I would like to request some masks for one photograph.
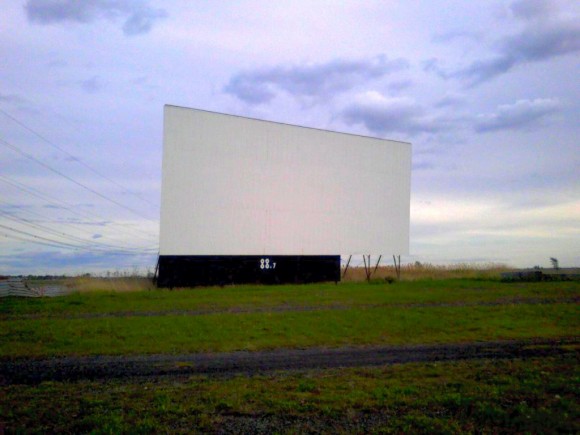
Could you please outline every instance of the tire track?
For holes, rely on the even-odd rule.
[[[127,378],[156,378],[162,376],[188,376],[202,374],[216,376],[248,375],[281,370],[301,370],[372,366],[417,362],[430,362],[475,359],[505,359],[570,354],[580,356],[580,337],[568,337],[556,339],[544,339],[402,346],[345,347],[341,348],[278,349],[273,351],[218,353],[204,353],[172,355],[99,356],[81,357],[67,357],[43,359],[20,359],[0,361],[0,385],[21,384],[35,384],[45,381],[67,381]]]

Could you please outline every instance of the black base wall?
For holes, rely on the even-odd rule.
[[[158,287],[187,287],[252,283],[272,284],[295,283],[306,283],[330,281],[340,282],[340,255],[324,256],[291,256],[285,255],[263,256],[173,256],[161,255],[159,259],[159,266],[157,283]]]

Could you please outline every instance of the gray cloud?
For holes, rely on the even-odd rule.
[[[412,166],[412,170],[415,171],[430,170],[435,168],[434,164],[430,162],[413,162]]]
[[[525,31],[514,36],[506,38],[500,45],[505,57],[513,58],[517,61],[537,61],[580,51],[580,21],[568,21],[566,22],[560,22],[542,27],[529,28]]]
[[[502,38],[495,43],[495,54],[486,59],[475,61],[463,68],[450,72],[444,71],[440,68],[436,59],[431,59],[424,63],[425,70],[434,72],[445,78],[455,77],[464,80],[468,86],[475,86],[507,72],[522,64],[544,61],[556,57],[571,54],[580,51],[580,19],[566,19],[560,18],[558,5],[555,1],[541,0],[526,0],[513,3],[511,7],[514,16],[522,22],[523,26],[520,32]]]
[[[24,103],[25,101],[23,98],[15,94],[1,94],[0,92],[0,102],[11,103],[15,104]]]
[[[478,132],[487,132],[503,130],[516,130],[527,129],[535,127],[545,118],[561,109],[561,105],[559,101],[555,99],[536,99],[534,100],[520,100],[513,104],[499,106],[496,112],[492,114],[482,115],[477,117],[474,123],[474,129]]]
[[[123,29],[124,35],[131,36],[149,32],[156,21],[167,16],[166,10],[160,9],[152,9],[146,1],[132,0],[85,0],[81,1],[73,0],[28,0],[25,6],[27,16],[30,22],[42,25],[64,22],[91,23],[100,19],[107,19],[111,20],[124,19]]]
[[[427,72],[433,72],[440,73],[439,60],[439,59],[434,57],[423,61],[421,63],[423,70]]]
[[[47,66],[51,68],[55,68],[64,67],[68,65],[68,63],[67,62],[62,60],[63,59],[55,59],[48,62]]]
[[[422,133],[434,133],[447,128],[447,121],[427,115],[425,109],[410,98],[387,98],[376,92],[368,92],[361,95],[341,113],[343,120],[350,124],[362,124],[369,130],[376,134],[395,133],[403,133],[411,135]]]
[[[556,15],[558,9],[558,5],[554,1],[546,0],[518,0],[511,4],[510,8],[514,16],[527,20]]]
[[[144,7],[132,13],[124,23],[123,28],[124,33],[129,36],[150,32],[154,22],[159,19],[167,16],[167,13],[163,10]]]
[[[409,88],[413,85],[413,81],[409,79],[403,79],[405,80],[400,80],[394,81],[388,84],[388,89],[394,93],[397,93],[401,91]]]
[[[435,107],[439,108],[448,107],[456,107],[464,105],[466,101],[466,97],[461,95],[457,95],[449,94],[439,100],[435,103]]]
[[[482,33],[463,30],[456,30],[437,34],[432,37],[432,41],[436,43],[444,43],[456,40],[471,40],[476,41],[482,38]]]
[[[476,85],[507,72],[519,64],[535,62],[580,51],[580,23],[561,23],[556,26],[547,26],[543,28],[529,29],[517,35],[504,39],[500,45],[500,53],[494,57],[481,61],[473,62],[470,66],[449,75],[467,79],[470,85]]]
[[[97,76],[94,76],[89,79],[80,82],[81,88],[85,91],[89,93],[93,93],[97,92],[102,88],[102,84]]]
[[[351,89],[359,84],[369,80],[380,78],[388,74],[408,67],[408,62],[403,59],[388,60],[386,56],[382,55],[368,60],[350,60],[338,59],[326,63],[318,64],[291,66],[279,66],[271,68],[244,72],[233,76],[223,90],[250,104],[256,104],[268,102],[274,98],[277,92],[282,91],[297,97],[330,97],[335,94]]]
[[[383,135],[387,133],[403,133],[411,136],[423,133],[428,133],[441,135],[451,131],[456,132],[460,129],[469,128],[481,133],[504,130],[529,130],[540,126],[552,115],[562,109],[563,105],[556,99],[549,98],[530,100],[519,100],[512,104],[500,105],[493,114],[450,116],[444,112],[434,113],[432,109],[428,110],[411,98],[388,98],[376,92],[368,92],[360,95],[341,112],[341,119],[350,124],[362,124],[370,131],[376,134]],[[460,96],[449,96],[434,105],[434,108],[444,108],[448,106],[455,106],[463,102]]]

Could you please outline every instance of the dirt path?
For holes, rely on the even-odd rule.
[[[70,357],[43,359],[0,360],[0,385],[23,383],[33,384],[51,380],[64,381],[143,377],[176,376],[203,374],[226,376],[237,374],[253,374],[279,370],[296,370],[367,366],[414,362],[427,362],[490,358],[498,359],[556,355],[566,353],[579,354],[580,337],[570,337],[553,340],[541,339],[531,340],[407,346],[388,346],[356,348],[352,347],[329,349],[320,348],[298,349],[281,349],[261,352],[205,353],[178,355],[95,356],[91,357]]]
[[[314,311],[360,309],[379,308],[419,308],[444,307],[491,306],[522,304],[536,305],[560,303],[569,304],[580,304],[580,297],[569,297],[567,298],[505,298],[487,301],[466,302],[460,301],[443,302],[409,303],[362,304],[358,305],[336,304],[310,306],[293,304],[258,307],[223,307],[205,308],[194,310],[137,311],[126,311],[99,313],[82,313],[68,314],[64,313],[46,314],[0,314],[0,320],[57,319],[123,318],[128,317],[152,317],[176,315],[189,316],[197,316],[223,313],[232,314],[260,313],[271,312]]]

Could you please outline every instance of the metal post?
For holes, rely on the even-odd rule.
[[[377,270],[381,259],[382,258],[382,254],[381,256],[380,254],[376,264],[375,268],[373,272],[373,274],[376,273]]]
[[[365,276],[366,274],[367,281],[370,281],[370,270],[371,266],[370,261],[370,253],[368,256],[368,266],[367,263],[367,259],[365,255],[363,253],[363,259],[365,271]]]
[[[352,258],[352,255],[350,255],[348,260],[342,277],[344,278],[348,269],[350,262]]]
[[[400,259],[400,255],[398,255],[398,265],[397,262],[397,258],[394,254],[393,257],[397,279],[400,279],[401,267]]]
[[[159,269],[160,257],[158,254],[158,257],[156,265],[154,274],[152,279],[153,283],[153,284],[157,285]]]
[[[401,257],[402,256],[398,255],[398,264],[399,262],[398,271],[398,279],[400,279],[401,275]]]

